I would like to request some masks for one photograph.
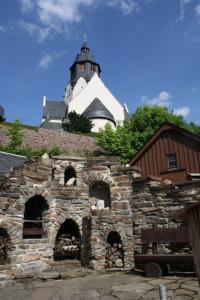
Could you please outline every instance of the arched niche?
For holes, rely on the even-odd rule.
[[[35,195],[28,200],[25,205],[24,217],[23,232],[23,238],[40,238],[44,235],[43,228],[43,219],[44,211],[48,209],[49,208],[48,203],[47,203],[45,198],[40,195]]]
[[[104,207],[108,207],[111,208],[111,201],[110,188],[109,184],[108,184],[103,181],[97,181],[92,184],[89,189],[89,193],[90,197],[95,197],[97,199],[104,200]]]
[[[8,234],[6,229],[0,227],[0,265],[4,265],[4,264],[8,263],[8,253],[10,241],[10,238]]]
[[[73,219],[67,219],[60,227],[56,236],[54,251],[54,259],[57,260],[77,259],[80,260],[80,249],[81,237],[78,225]]]
[[[68,185],[74,185],[72,186],[76,185],[76,173],[75,169],[72,166],[68,166],[65,170],[64,175],[64,184],[67,185],[69,184],[67,183],[71,183]]]
[[[123,268],[124,266],[124,258],[122,245],[122,241],[120,236],[118,232],[114,231],[111,231],[108,235],[106,242],[106,252],[105,267],[108,268]]]

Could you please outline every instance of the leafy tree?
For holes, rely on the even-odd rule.
[[[67,122],[63,124],[63,129],[69,132],[75,132],[86,133],[90,133],[93,126],[92,122],[86,117],[82,115],[77,114],[75,111],[68,113],[68,118]]]
[[[116,130],[113,130],[110,125],[106,125],[104,129],[102,129],[97,137],[97,143],[106,153],[119,156],[122,163],[127,163],[132,156],[140,149],[155,132],[164,122],[170,122],[188,130],[194,133],[200,133],[200,126],[193,123],[187,123],[181,115],[178,116],[168,111],[166,107],[152,106],[146,106],[142,107],[138,107],[135,112],[131,117],[130,120],[126,121],[121,125],[117,126]]]
[[[0,116],[0,122],[4,122],[6,119],[4,117]]]
[[[18,118],[14,123],[13,121],[12,127],[9,128],[7,134],[10,140],[7,146],[12,149],[20,148],[23,142],[23,131],[21,126],[21,122]]]

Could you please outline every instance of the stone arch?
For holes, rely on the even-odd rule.
[[[49,199],[50,194],[50,190],[46,188],[45,188],[43,184],[39,185],[35,185],[32,183],[29,182],[26,184],[27,185],[20,188],[21,196],[21,202],[25,204],[30,198],[36,196],[34,195],[39,195],[45,198],[45,199],[49,206],[50,206]],[[24,214],[24,211],[23,212]]]
[[[67,219],[71,219],[75,221],[79,228],[79,231],[82,237],[82,217],[78,215],[67,214],[61,213],[58,218],[56,223],[54,225],[54,237],[52,242],[54,243],[52,244],[55,244],[56,238],[57,233],[59,229],[65,221]]]
[[[42,238],[44,235],[43,221],[44,213],[47,209],[48,210],[49,206],[46,200],[43,196],[35,194],[32,198],[31,196],[25,204],[24,214],[23,233],[23,238]]]
[[[73,166],[70,165],[66,167],[64,173],[64,185],[65,185],[70,181],[68,180],[72,180],[70,185],[74,185],[75,187],[76,183],[76,172]]]
[[[0,226],[0,265],[3,265],[8,263],[9,261],[9,251],[11,247],[11,240],[9,235],[7,229],[4,228]]]
[[[55,241],[54,254],[54,259],[57,260],[78,259],[80,260],[81,256],[80,250],[81,248],[81,235],[78,224],[72,219],[68,217],[62,224],[59,229],[56,235]]]
[[[95,197],[97,199],[103,200],[104,202],[104,207],[108,207],[111,208],[111,195],[110,186],[109,184],[104,182],[105,181],[96,181],[91,184],[89,188],[89,193],[90,197]]]
[[[102,232],[103,236],[102,236],[105,241],[106,241],[107,238],[110,232],[117,232],[119,235],[121,239],[123,245],[126,240],[126,236],[124,232],[120,227],[116,225],[111,225],[113,226],[108,227]]]
[[[111,176],[102,172],[96,171],[92,171],[90,172],[88,177],[86,177],[86,183],[90,186],[94,183],[98,181],[102,181],[106,183],[110,186],[112,184],[112,180]]]
[[[107,237],[106,242],[106,248],[105,263],[105,267],[108,268],[120,268],[124,267],[124,257],[122,241],[118,231],[110,231],[110,232]]]

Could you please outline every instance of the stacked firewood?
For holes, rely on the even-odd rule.
[[[57,241],[55,249],[56,253],[61,255],[62,253],[66,255],[71,255],[79,251],[79,242],[74,236],[66,235],[68,234],[64,234],[60,235]]]
[[[113,243],[112,245],[108,243],[106,245],[106,268],[122,268],[123,266],[123,257],[122,244],[120,243]]]
[[[7,239],[5,237],[1,236],[0,237],[0,264],[4,264],[6,262],[7,258]]]

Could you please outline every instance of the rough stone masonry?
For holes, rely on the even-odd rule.
[[[112,158],[90,158],[59,156],[50,158],[45,156],[26,162],[23,167],[17,167],[12,170],[9,175],[0,177],[0,239],[1,243],[0,252],[0,271],[9,271],[16,276],[20,274],[26,276],[48,270],[55,261],[64,261],[70,265],[72,260],[79,261],[80,265],[99,270],[107,268],[116,268],[129,270],[134,267],[134,254],[142,251],[140,235],[141,229],[151,227],[154,221],[161,227],[175,227],[181,225],[173,217],[175,212],[191,201],[198,201],[200,197],[200,182],[193,182],[174,187],[173,185],[165,186],[161,180],[153,178],[142,178],[139,169],[135,167],[126,167],[122,166]]]

